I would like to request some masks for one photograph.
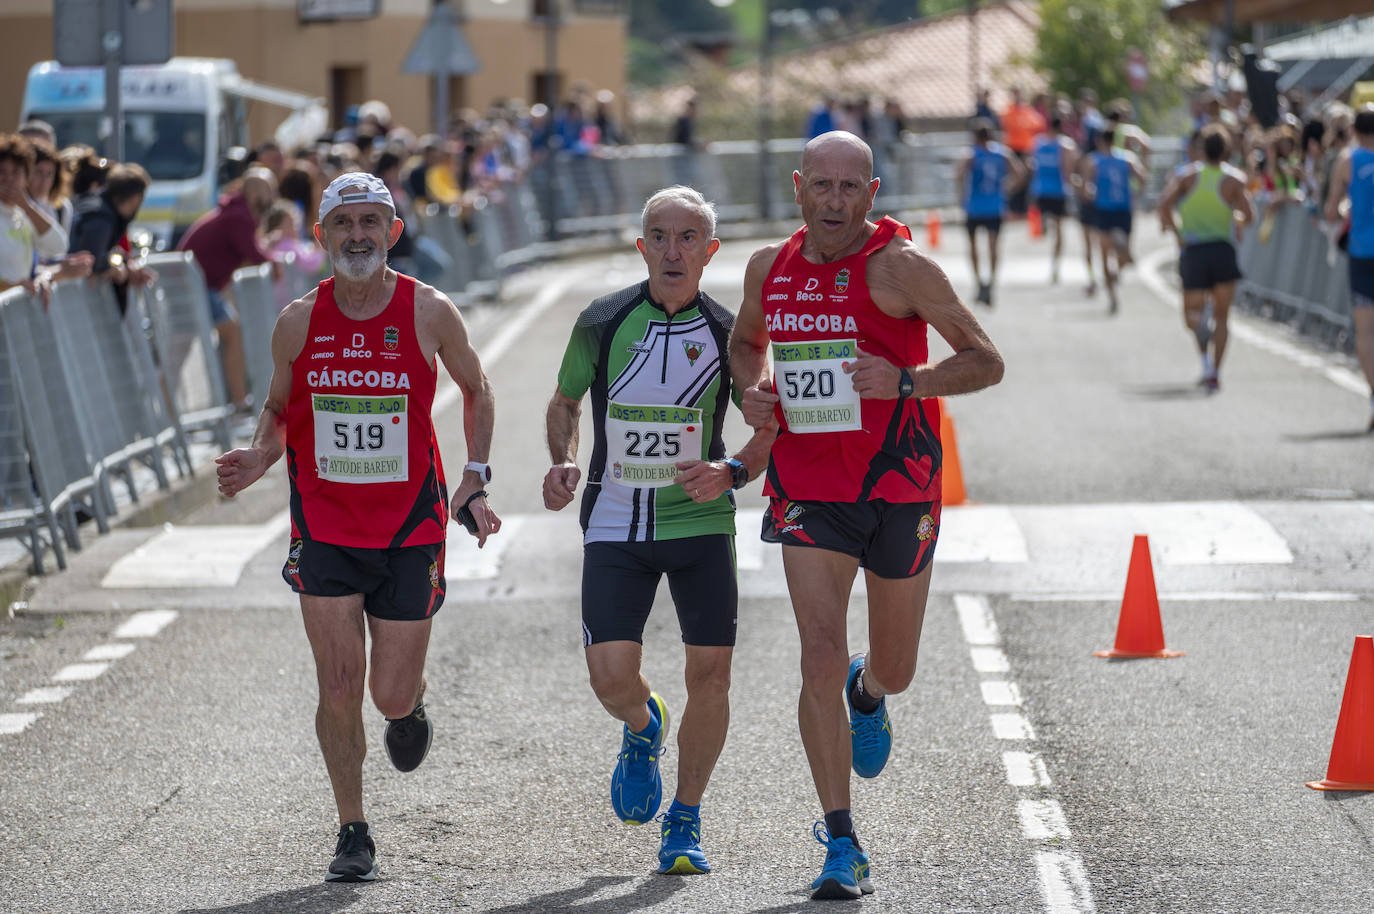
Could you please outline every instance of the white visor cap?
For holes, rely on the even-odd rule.
[[[377,176],[363,172],[353,172],[343,174],[333,180],[324,191],[321,197],[318,216],[319,221],[323,222],[332,210],[341,205],[361,203],[380,203],[390,208],[394,217],[396,211],[393,199],[385,183]]]

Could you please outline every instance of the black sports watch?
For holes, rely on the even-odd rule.
[[[914,388],[914,382],[909,372],[906,368],[902,368],[899,379],[899,383],[898,387],[900,400],[908,398],[913,394]]]
[[[735,458],[730,458],[725,462],[732,475],[732,488],[737,490],[742,488],[749,483],[749,473],[748,469],[742,462]]]

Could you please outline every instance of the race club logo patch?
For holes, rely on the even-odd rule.
[[[847,268],[841,270],[836,276],[834,282],[834,289],[836,293],[842,294],[846,292],[850,281],[850,272]]]
[[[432,590],[437,590],[439,587],[439,576],[436,562],[430,564],[428,570],[431,587]]]
[[[805,509],[801,504],[795,503],[789,503],[783,515],[784,522],[790,523],[800,517]]]
[[[686,355],[689,360],[689,365],[694,366],[695,362],[702,354],[704,350],[704,344],[697,341],[687,340],[683,342],[683,347]]]
[[[930,539],[934,533],[935,524],[933,518],[929,513],[922,516],[918,524],[916,535],[919,541],[923,542]]]
[[[291,542],[289,549],[287,564],[289,568],[294,568],[298,566],[303,548],[303,539],[296,539]]]
[[[388,326],[384,328],[384,345],[387,350],[396,350],[399,345],[399,329],[394,326]]]

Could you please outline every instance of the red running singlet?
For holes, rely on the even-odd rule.
[[[789,500],[843,502],[882,500],[895,503],[939,500],[942,493],[939,400],[862,399],[853,391],[851,376],[840,371],[841,362],[854,360],[853,345],[902,367],[923,365],[928,357],[926,321],[916,318],[900,319],[885,314],[873,303],[866,281],[867,258],[898,235],[910,240],[910,229],[886,216],[857,253],[823,265],[809,262],[801,252],[807,229],[803,227],[784,243],[763,285],[763,310],[774,362],[773,389],[783,400],[776,411],[781,431],[772,448],[764,493]]]
[[[333,277],[320,282],[310,319],[306,344],[292,366],[292,386],[285,416],[292,536],[349,547],[384,548],[444,542],[448,515],[446,488],[431,415],[437,379],[434,359],[424,358],[415,330],[415,279],[399,274],[393,298],[378,316],[360,321],[342,315],[333,297]]]

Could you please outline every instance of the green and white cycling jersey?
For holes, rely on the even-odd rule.
[[[644,542],[734,532],[734,497],[730,490],[709,504],[697,504],[673,481],[675,461],[688,459],[719,460],[726,456],[720,429],[732,394],[726,355],[733,314],[704,293],[671,317],[651,299],[646,281],[595,300],[577,319],[557,377],[560,393],[577,401],[590,389],[595,440],[580,511],[585,542]]]

